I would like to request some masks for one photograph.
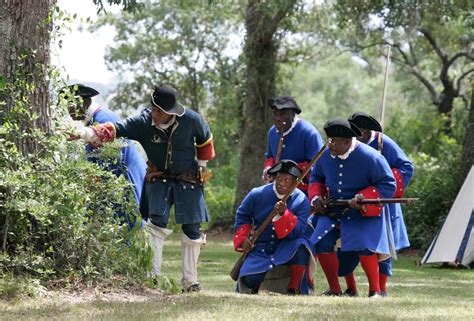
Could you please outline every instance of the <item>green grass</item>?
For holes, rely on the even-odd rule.
[[[358,298],[329,298],[318,295],[326,289],[326,283],[322,275],[322,271],[318,268],[315,295],[294,297],[276,294],[264,294],[256,296],[240,295],[234,292],[235,284],[228,275],[231,268],[238,257],[237,253],[233,252],[230,237],[223,241],[208,241],[202,252],[199,265],[200,280],[205,288],[202,293],[167,295],[154,292],[148,295],[124,294],[116,296],[94,295],[86,300],[71,299],[71,295],[56,293],[46,297],[12,302],[0,300],[0,319],[5,320],[190,320],[415,320],[472,320],[474,316],[474,272],[470,270],[458,270],[416,266],[416,257],[402,257],[394,263],[394,277],[389,280],[390,297],[381,299],[369,299],[364,296],[368,290],[365,276],[359,267],[356,272],[360,293],[364,295]],[[181,277],[180,260],[180,245],[176,236],[165,244],[163,274],[179,282]]]

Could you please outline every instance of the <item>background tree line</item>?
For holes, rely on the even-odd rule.
[[[135,110],[147,107],[149,92],[157,85],[167,82],[180,90],[183,104],[204,114],[214,131],[217,158],[210,165],[216,175],[207,188],[207,198],[212,218],[211,226],[232,227],[235,207],[251,188],[260,184],[267,132],[272,123],[270,110],[266,104],[267,99],[277,95],[293,95],[303,110],[302,117],[312,122],[321,131],[325,121],[333,117],[347,117],[351,112],[363,110],[377,117],[382,94],[384,53],[388,43],[393,49],[385,130],[415,161],[415,176],[406,196],[421,197],[422,201],[406,209],[406,221],[414,248],[426,248],[446,215],[467,171],[473,163],[473,110],[472,106],[473,42],[473,9],[470,1],[405,1],[401,3],[389,1],[329,1],[321,3],[292,0],[266,1],[248,1],[196,3],[189,1],[109,1],[127,9],[116,15],[104,14],[91,30],[107,26],[115,27],[117,36],[106,57],[107,64],[122,80],[117,87],[111,108],[122,110],[124,116]],[[19,273],[21,265],[35,256],[37,269],[50,271],[49,275],[68,275],[77,269],[87,279],[86,266],[99,273],[100,268],[87,261],[63,271],[69,250],[56,241],[60,238],[85,239],[98,233],[85,228],[54,237],[50,232],[63,225],[83,224],[85,218],[104,217],[113,204],[91,197],[107,186],[87,184],[92,178],[104,174],[61,149],[64,139],[56,133],[65,109],[51,93],[64,83],[51,84],[57,73],[49,67],[49,44],[52,28],[68,17],[53,8],[55,1],[40,0],[35,6],[22,6],[21,1],[9,0],[1,14],[1,29],[7,34],[0,43],[0,97],[4,107],[0,116],[2,141],[0,165],[2,260],[4,270]],[[112,219],[106,222],[102,241],[114,248],[113,234],[121,230]],[[138,247],[132,249],[146,268],[147,255]],[[30,37],[17,37],[20,20],[22,28],[30,28]],[[90,208],[78,207],[77,202],[84,198],[94,203]],[[64,213],[74,214],[75,224],[62,222]],[[123,237],[142,245],[143,238],[128,235]],[[66,155],[60,163],[53,161],[59,152]],[[107,263],[101,260],[99,265],[111,267],[112,259]],[[31,247],[16,247],[26,241]],[[100,253],[105,250],[98,245],[94,251]],[[103,2],[94,0],[100,10]],[[39,173],[55,173],[46,177]],[[23,224],[11,224],[15,219]]]

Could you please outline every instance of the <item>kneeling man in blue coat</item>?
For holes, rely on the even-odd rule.
[[[306,227],[310,208],[308,199],[302,191],[295,189],[285,204],[281,200],[295,182],[301,171],[296,163],[290,160],[282,160],[268,170],[268,174],[276,176],[274,182],[252,189],[237,210],[235,224],[234,246],[236,251],[250,251],[240,270],[239,279],[239,289],[244,286],[251,289],[251,293],[258,293],[260,286],[268,272],[281,265],[288,265],[290,269],[290,278],[287,288],[287,294],[307,293],[307,288],[303,286],[303,282],[311,253],[308,242],[301,237]],[[275,207],[278,214],[260,237],[255,243],[253,249],[249,237],[252,231],[260,226]]]

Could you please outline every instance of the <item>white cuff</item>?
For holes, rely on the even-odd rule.
[[[197,162],[198,160],[198,166],[205,167],[207,167],[207,162],[209,161],[205,160],[199,160],[198,158]]]
[[[311,201],[310,204],[310,205],[314,206],[315,202],[320,198],[322,197],[320,196],[314,196]]]
[[[272,218],[272,222],[275,222],[279,220],[282,216],[279,214],[278,214]]]

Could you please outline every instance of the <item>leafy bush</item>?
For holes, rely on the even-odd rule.
[[[405,197],[419,197],[420,201],[404,208],[404,217],[412,248],[421,249],[427,249],[443,223],[452,205],[462,183],[462,179],[459,174],[459,168],[464,132],[466,117],[464,111],[458,111],[453,118],[453,130],[447,134],[443,127],[446,119],[433,112],[426,112],[416,117],[400,115],[394,119],[394,123],[389,129],[389,135],[397,141],[415,164],[415,173],[406,193]]]
[[[38,117],[30,105],[28,98],[35,89],[34,84],[24,81],[20,74],[14,83],[4,83],[0,89],[1,97],[11,97],[14,103],[12,108],[2,110],[0,132],[0,278],[10,276],[22,279],[33,279],[44,284],[84,285],[109,284],[115,281],[130,283],[145,279],[151,267],[152,250],[141,226],[136,203],[130,184],[122,177],[117,177],[99,166],[86,160],[83,143],[68,143],[58,130],[61,125],[61,117],[66,113],[65,102],[53,107],[52,132],[47,134],[24,124],[32,124]],[[138,218],[135,229],[129,231],[126,224],[122,226],[115,214],[118,208]],[[102,149],[95,156],[107,162],[119,152],[120,144],[111,144]],[[14,293],[19,289],[4,283],[5,294]],[[36,148],[27,148],[32,145]]]
[[[54,158],[44,157],[34,163],[25,161],[19,155],[14,169],[3,166],[0,175],[0,187],[4,201],[1,219],[3,223],[2,238],[3,255],[0,260],[1,269],[15,274],[31,274],[41,279],[54,278],[75,278],[75,282],[83,280],[92,283],[108,279],[117,274],[127,275],[131,277],[144,276],[149,265],[151,253],[146,244],[143,232],[139,230],[140,223],[136,230],[129,231],[126,224],[121,226],[119,220],[113,216],[119,206],[128,213],[138,215],[134,197],[129,195],[131,190],[128,182],[122,177],[118,178],[94,164],[85,160],[84,155],[75,160],[64,156],[58,163]],[[2,154],[12,154],[7,150],[2,150]],[[70,145],[75,149],[82,147]]]

